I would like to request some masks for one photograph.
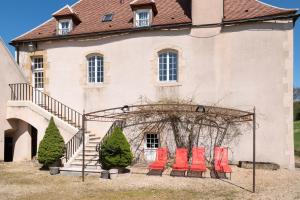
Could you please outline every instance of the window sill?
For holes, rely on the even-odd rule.
[[[104,83],[88,83],[83,87],[86,89],[90,89],[101,88],[105,87]]]
[[[177,87],[182,86],[182,84],[178,82],[157,82],[156,86],[163,87]]]

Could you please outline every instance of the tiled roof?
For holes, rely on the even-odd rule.
[[[133,29],[133,14],[130,3],[138,4],[147,3],[154,1],[158,12],[153,19],[152,24],[153,27],[157,26],[183,24],[192,24],[191,15],[190,0],[135,0],[137,1],[129,0],[81,0],[75,4],[70,8],[66,7],[53,15],[67,15],[72,14],[69,12],[74,12],[82,22],[73,28],[69,35],[77,35],[115,31]],[[272,15],[283,15],[296,13],[296,11],[277,8],[259,2],[255,0],[224,0],[224,21],[228,21],[246,19]],[[39,39],[56,37],[56,19],[53,18],[36,28],[20,36],[12,41],[14,42]],[[113,20],[109,22],[102,22],[103,15],[108,14],[113,13]]]
[[[253,0],[224,0],[224,21],[231,21],[238,20],[249,19],[267,16],[278,15],[292,14],[297,12],[297,10],[285,9],[279,8],[272,6],[266,4],[259,1]]]
[[[155,3],[155,1],[153,0],[135,0],[131,2],[130,5],[142,5]]]
[[[155,0],[133,0],[130,4],[130,5],[132,9],[133,10],[134,10],[145,7],[146,5],[147,7],[150,6],[152,7],[152,10],[156,16],[157,12],[158,13],[155,2]]]
[[[70,15],[74,14],[74,13],[71,7],[67,6],[66,6],[52,15],[55,17]]]

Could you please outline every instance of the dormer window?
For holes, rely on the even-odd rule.
[[[67,19],[65,20],[61,20],[59,21],[58,30],[58,34],[61,35],[65,35],[69,34],[69,33],[72,29],[72,21],[71,19]]]
[[[138,10],[136,11],[135,20],[136,24],[135,22],[136,27],[146,27],[150,26],[151,12],[151,10],[149,9],[144,10],[146,9],[142,10]]]
[[[73,10],[70,6],[67,5],[55,13],[54,12],[53,16],[57,21],[57,35],[67,35],[72,31],[75,26],[81,23],[81,21],[79,17]]]
[[[133,0],[130,4],[131,8],[133,12],[133,22],[134,22],[133,26],[138,28],[141,27],[147,27],[151,26],[152,21],[156,14],[158,13],[155,2],[154,0]]]

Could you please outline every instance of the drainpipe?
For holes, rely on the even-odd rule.
[[[19,64],[20,51],[19,46],[16,46],[15,51],[16,49],[16,59],[18,66]]]

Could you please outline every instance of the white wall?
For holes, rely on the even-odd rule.
[[[293,168],[294,163],[293,146],[292,111],[293,51],[293,29],[291,20],[289,23],[277,21],[278,22],[260,23],[234,26],[223,28],[221,33],[207,29],[201,29],[190,34],[190,30],[180,30],[147,32],[121,35],[103,38],[48,42],[39,44],[39,50],[45,50],[47,57],[47,80],[46,89],[51,96],[60,100],[67,105],[80,111],[84,109],[88,112],[108,108],[138,103],[141,96],[154,100],[165,98],[191,98],[197,103],[211,105],[216,103],[220,106],[249,110],[256,106],[258,115],[257,156],[257,161],[272,161],[280,164],[284,167]],[[179,79],[177,83],[163,84],[158,82],[157,52],[166,48],[176,49],[179,54]],[[87,84],[86,75],[86,56],[91,53],[99,53],[104,55],[105,75],[103,84],[95,85]],[[238,148],[234,151],[233,160],[252,160],[252,150],[251,135],[247,134],[241,139]],[[21,61],[27,61],[28,54],[24,51],[21,55]]]
[[[10,88],[9,88],[8,84],[12,83],[16,83],[25,82],[26,79],[24,77],[14,60],[10,54],[3,41],[0,36],[0,161],[4,160],[4,131],[11,128],[11,127],[6,120],[6,104],[10,97]]]

